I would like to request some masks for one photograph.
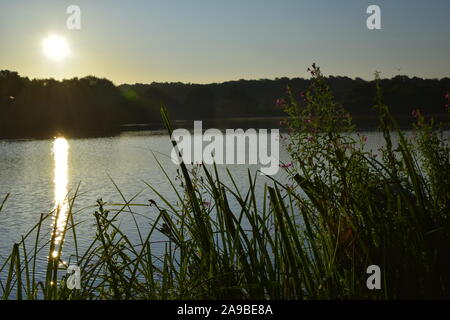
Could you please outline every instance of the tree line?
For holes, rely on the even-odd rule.
[[[31,79],[21,76],[16,72],[5,70],[0,72],[0,138],[52,137],[60,134],[70,136],[85,136],[112,135],[121,131],[124,124],[161,123],[159,111],[162,101],[167,107],[172,120],[197,120],[257,117],[283,117],[284,113],[276,104],[277,99],[285,95],[287,86],[291,88],[292,93],[300,95],[310,84],[310,80],[301,78],[284,78],[252,80],[242,80],[208,84],[162,83],[114,85],[110,80],[90,76],[59,81],[52,79]],[[450,91],[450,78],[434,79],[422,79],[417,77],[397,76],[381,81],[384,102],[389,105],[394,116],[409,118],[413,109],[419,109],[427,115],[444,116],[445,94]],[[376,111],[373,107],[375,87],[374,82],[356,78],[329,76],[327,81],[335,97],[354,118],[376,119]]]

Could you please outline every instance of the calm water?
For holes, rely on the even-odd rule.
[[[0,215],[0,255],[4,257],[9,255],[13,244],[21,239],[39,220],[40,214],[49,212],[59,205],[61,209],[61,220],[56,222],[59,229],[63,228],[63,219],[67,209],[67,204],[64,200],[67,194],[72,194],[80,182],[80,193],[75,203],[76,221],[86,220],[78,230],[77,235],[81,250],[88,245],[90,238],[95,232],[92,214],[95,210],[94,206],[99,198],[108,203],[125,203],[109,177],[119,186],[127,201],[138,194],[132,203],[147,204],[149,199],[154,199],[161,204],[156,195],[146,186],[145,182],[157,188],[160,193],[173,202],[177,200],[172,188],[155,160],[154,155],[160,160],[162,165],[172,179],[176,176],[176,167],[169,158],[171,147],[168,135],[158,135],[147,132],[125,133],[118,137],[87,139],[62,139],[30,141],[0,141],[0,194],[1,200],[9,192],[10,197]],[[149,228],[152,220],[159,213],[152,206],[133,207],[133,211],[141,214],[138,218],[138,224],[142,230]],[[231,169],[239,187],[244,191],[247,185],[247,168],[255,173],[259,166],[231,165]],[[120,214],[119,221],[121,227],[133,241],[137,241],[138,237],[134,223],[129,214]],[[367,148],[375,150],[380,147],[382,139],[378,133],[365,133],[368,137]],[[65,247],[66,256],[74,252],[69,239]],[[284,162],[288,162],[288,156],[282,147],[279,158]],[[54,221],[47,220],[44,230],[49,231]],[[260,186],[269,179],[259,176]],[[277,177],[284,179],[281,169]],[[42,263],[47,258],[43,254]],[[223,165],[220,170],[226,170]]]

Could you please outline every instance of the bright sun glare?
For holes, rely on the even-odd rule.
[[[50,35],[44,39],[42,44],[43,46],[43,52],[46,57],[52,60],[59,61],[63,60],[64,58],[68,56],[70,52],[68,44],[65,38],[61,36],[57,35]]]

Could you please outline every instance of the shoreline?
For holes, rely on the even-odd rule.
[[[244,117],[240,118],[211,119],[181,120],[172,120],[173,129],[178,129],[182,128],[191,131],[194,127],[194,121],[202,121],[203,130],[215,128],[220,130],[231,129],[241,129],[245,130],[250,129],[278,129],[282,132],[287,132],[286,128],[279,123],[287,118],[286,117]],[[114,130],[106,132],[95,132],[76,133],[70,132],[64,133],[63,131],[57,134],[47,134],[31,136],[20,136],[0,137],[0,141],[16,141],[45,140],[52,139],[59,136],[63,136],[67,138],[76,139],[102,138],[111,137],[118,137],[127,132],[151,132],[158,135],[168,133],[162,122],[153,122],[151,123],[142,123],[126,124],[118,126]],[[377,132],[379,126],[378,117],[372,116],[353,116],[352,119],[355,126],[355,130],[359,132]],[[402,130],[412,130],[414,117],[402,115],[394,117]],[[444,114],[429,115],[438,122],[449,122],[449,116]]]

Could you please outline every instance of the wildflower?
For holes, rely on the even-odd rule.
[[[290,163],[278,165],[282,168],[288,168],[294,165],[293,164],[291,161]]]
[[[420,112],[418,110],[414,109],[411,114],[413,114],[411,115],[415,118],[418,118],[420,114]]]
[[[363,142],[367,142],[368,140],[367,136],[362,136],[362,140]]]
[[[307,123],[311,123],[312,122],[311,119],[305,119],[304,122]]]
[[[301,93],[300,91],[300,96],[303,97],[305,97],[305,93],[303,90]]]
[[[448,100],[450,100],[450,96],[449,93],[447,93],[443,96]]]
[[[283,99],[277,99],[276,102],[277,106],[281,107],[282,106],[285,104],[285,100]]]

